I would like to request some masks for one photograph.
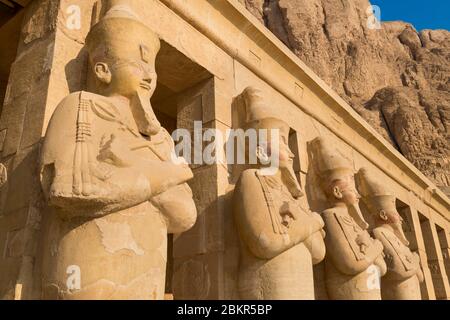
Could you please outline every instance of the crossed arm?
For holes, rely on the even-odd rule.
[[[327,235],[325,239],[327,250],[327,254],[336,268],[344,274],[351,275],[355,275],[362,272],[367,269],[370,265],[375,264],[376,260],[381,256],[383,249],[382,244],[377,240],[373,242],[373,245],[368,247],[363,255],[364,255],[364,259],[360,260],[357,259],[334,214],[330,212],[323,215],[326,227]]]
[[[417,254],[413,254],[414,259],[415,259],[414,263],[415,267],[410,270],[406,270],[403,264],[398,255],[398,254],[389,242],[384,235],[379,232],[374,231],[375,237],[381,241],[383,245],[386,256],[390,256],[392,259],[389,264],[389,270],[388,277],[393,280],[404,280],[409,278],[417,274],[419,281],[423,278],[423,275],[420,266],[420,260]]]
[[[255,176],[254,170],[248,170],[243,172],[241,177],[236,186],[234,194],[233,207],[235,220],[241,240],[248,248],[252,254],[261,259],[271,259],[297,244],[304,241],[313,234],[322,229],[324,223],[318,219],[304,215],[291,222],[287,234],[278,234],[274,232],[271,222],[267,205],[259,182]]]

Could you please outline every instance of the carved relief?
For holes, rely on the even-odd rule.
[[[270,153],[275,142],[270,139],[265,143],[259,140],[254,151],[246,148],[247,158],[255,152],[258,160],[255,165],[247,167],[241,174],[235,189],[233,203],[234,216],[241,242],[241,254],[238,285],[241,298],[246,299],[314,299],[314,293],[312,265],[321,262],[325,254],[323,226],[323,221],[318,214],[303,208],[299,200],[303,193],[294,173],[292,161],[293,155],[288,146],[289,125],[273,116],[274,112],[265,101],[260,90],[248,87],[243,94],[245,111],[243,125],[245,129],[279,129],[279,166],[274,175],[263,174],[263,160]]]
[[[90,65],[95,78],[95,85],[90,92],[76,92],[66,97],[55,110],[46,133],[41,159],[41,183],[49,205],[45,216],[42,297],[56,299],[163,299],[168,232],[180,233],[190,228],[196,220],[196,211],[191,192],[186,183],[193,175],[188,166],[171,162],[173,142],[168,132],[160,125],[153,112],[150,99],[156,87],[155,58],[160,46],[158,37],[139,20],[133,11],[117,0],[104,17],[92,28],[86,40]],[[79,287],[70,286],[66,271],[74,265],[80,273],[81,283]]]
[[[353,170],[347,162],[330,143],[320,136],[310,143],[316,173],[318,174],[321,186],[328,199],[329,207],[322,214],[325,224],[327,254],[325,258],[325,268],[326,286],[330,299],[348,299],[352,300],[369,299],[377,300],[381,298],[380,294],[379,277],[385,273],[386,266],[382,256],[383,247],[380,241],[372,238],[366,230],[368,226],[361,213],[358,203],[358,194],[356,190]]]
[[[403,220],[397,210],[395,202],[396,198],[388,188],[372,173],[365,168],[361,168],[357,175],[357,181],[358,189],[362,196],[362,200],[367,206],[373,218],[373,236],[383,244],[386,263],[387,265],[387,272],[381,281],[381,291],[383,299],[398,300],[421,300],[421,295],[419,282],[423,282],[423,275],[420,265],[420,259],[417,253],[413,253],[408,247],[409,243],[403,231],[402,226]]]

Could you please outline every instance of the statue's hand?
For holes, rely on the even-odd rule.
[[[295,207],[289,202],[284,202],[280,209],[279,213],[280,213],[282,219],[282,223],[286,228],[290,228],[289,227],[294,220],[297,220],[298,214]]]
[[[373,240],[367,232],[362,232],[359,234],[358,235],[356,239],[356,242],[358,245],[368,247],[372,245],[374,238]]]

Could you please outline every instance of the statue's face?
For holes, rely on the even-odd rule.
[[[111,83],[110,83],[112,91],[124,96],[131,96],[137,92],[152,94],[156,86],[156,73],[154,72],[149,64],[143,61],[119,60],[111,66]]]
[[[264,142],[259,140],[260,146],[257,151],[257,156],[261,159],[259,160],[266,159],[273,157],[277,155],[278,157],[278,165],[280,169],[293,169],[293,160],[295,156],[293,152],[290,150],[288,140],[289,142],[289,128],[284,127],[280,128],[279,122],[275,120],[265,120],[264,126],[258,129],[262,130],[266,130],[266,134]],[[278,143],[274,143],[273,139],[276,137],[272,135],[272,130],[276,130],[278,133]],[[267,160],[263,160],[262,163],[267,162]]]
[[[296,198],[300,197],[302,194],[301,187],[298,182],[293,168],[293,160],[295,156],[293,152],[289,148],[288,140],[289,128],[283,128],[281,129],[275,126],[268,129],[267,130],[277,129],[279,133],[278,150],[278,168],[281,173],[281,175],[283,182],[287,187],[292,195]],[[268,152],[271,156],[275,156],[275,150],[271,150],[273,145],[269,139],[273,139],[272,138],[271,134],[268,134],[268,139],[267,150],[260,146],[258,149],[257,154],[260,159],[263,158],[268,159]]]
[[[141,45],[141,54],[140,58],[135,55],[129,59],[122,58],[112,59],[113,61],[109,63],[101,62],[101,57],[94,67],[94,71],[98,79],[97,88],[97,93],[110,97],[117,96],[125,97],[129,99],[132,112],[138,128],[141,133],[147,136],[155,135],[160,131],[161,125],[157,119],[152,109],[150,99],[156,87],[157,81],[157,76],[154,70],[154,65],[150,55],[143,45]],[[126,53],[122,55],[126,56]]]
[[[405,235],[402,227],[403,223],[403,219],[402,218],[395,207],[396,206],[386,206],[386,207],[382,209],[378,212],[380,220],[381,220],[383,224],[389,224],[392,228],[392,229],[397,236],[405,245],[409,245],[409,241],[407,239]]]
[[[401,225],[403,220],[396,210],[396,208],[386,207],[379,211],[379,215],[381,219],[390,224],[399,224]]]
[[[279,164],[280,168],[292,169],[293,171],[293,161],[295,156],[293,152],[290,150],[288,142],[288,137],[286,133],[284,131],[280,130],[279,140]]]
[[[358,204],[360,197],[355,185],[354,175],[349,174],[344,176],[340,179],[335,181],[333,185],[333,189],[332,191],[335,198],[340,200],[348,206],[354,206]]]
[[[107,92],[113,95],[119,95],[127,97],[133,97],[138,93],[145,96],[151,96],[156,88],[157,76],[154,68],[153,61],[149,60],[147,51],[143,51],[144,46],[141,46],[141,56],[123,57],[119,57],[108,63],[100,61],[95,64],[94,71],[98,79],[102,84],[102,85],[107,87]]]
[[[347,174],[342,176],[339,180],[335,180],[332,186],[332,193],[335,199],[339,202],[343,203],[347,206],[349,214],[358,225],[363,229],[367,229],[369,225],[367,224],[359,207],[359,200],[361,197],[356,189],[355,182],[353,174]]]
[[[279,169],[281,170],[282,176],[284,183],[288,188],[291,194],[296,198],[300,197],[303,193],[302,194],[301,188],[295,174],[293,166],[293,161],[295,156],[293,152],[290,150],[288,141],[288,131],[280,130],[279,140]]]

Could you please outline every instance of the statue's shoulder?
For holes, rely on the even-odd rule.
[[[236,184],[236,190],[239,193],[245,192],[246,193],[250,192],[255,195],[262,189],[260,178],[258,175],[258,170],[254,169],[247,169],[242,172]]]
[[[328,220],[332,219],[333,221],[337,221],[335,220],[339,219],[340,214],[338,212],[335,208],[329,208],[322,211],[322,216],[323,218]]]
[[[246,169],[248,170],[244,170],[241,174],[241,179],[257,179],[258,170],[256,169]]]
[[[347,239],[352,239],[358,235],[362,231],[356,224],[352,218],[346,213],[342,211],[346,209],[338,208],[331,208],[322,212],[322,216],[324,220],[326,226],[329,228],[334,225],[335,230],[339,230],[345,234]]]
[[[52,144],[53,140],[60,140],[63,133],[66,135],[69,134],[74,134],[74,130],[75,128],[78,115],[78,109],[82,92],[74,92],[65,97],[58,105],[54,111],[51,117],[46,133],[46,144]]]
[[[373,234],[375,238],[383,242],[384,244],[389,243],[393,250],[398,253],[403,251],[408,252],[410,251],[408,247],[400,241],[398,237],[393,232],[382,227],[378,227],[373,229]]]
[[[252,186],[250,185],[260,184],[259,180],[258,171],[257,169],[247,169],[242,172],[238,181],[238,184],[242,186]]]
[[[42,152],[43,162],[52,162],[56,159],[67,157],[70,157],[73,152],[73,147],[76,141],[77,131],[77,121],[85,121],[87,120],[79,119],[80,111],[85,104],[88,109],[89,102],[94,97],[98,95],[81,91],[68,94],[57,106],[52,115],[46,131],[44,144]]]
[[[50,122],[56,122],[55,118],[59,122],[67,122],[77,118],[80,106],[85,105],[89,105],[90,101],[94,101],[101,98],[99,95],[83,91],[77,91],[79,92],[74,92],[66,96],[58,105],[53,113],[52,117]]]
[[[97,94],[85,91],[78,91],[76,92],[70,93],[70,94],[63,98],[56,108],[55,113],[59,110],[69,111],[73,109],[77,110],[80,105],[80,104],[93,102],[98,101],[105,100],[105,97],[102,96]]]
[[[390,232],[381,227],[377,227],[373,229],[372,232],[375,238],[379,239],[379,240],[387,238],[389,238],[394,235]]]
[[[65,97],[58,105],[55,110],[50,121],[52,121],[56,118],[65,117],[72,115],[70,114],[76,115],[80,101],[81,96],[83,92],[74,92]]]

